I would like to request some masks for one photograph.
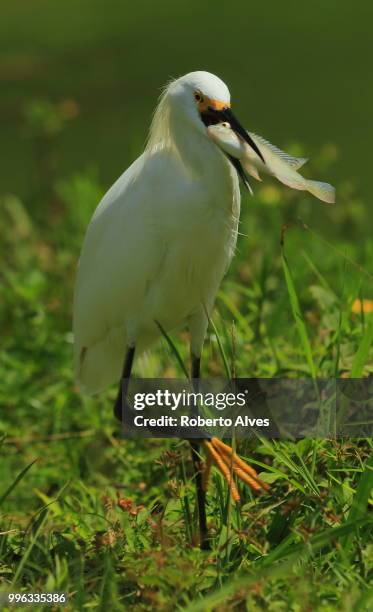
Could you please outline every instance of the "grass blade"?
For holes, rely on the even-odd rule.
[[[369,501],[371,495],[373,491],[373,452],[365,463],[365,468],[360,477],[359,483],[348,516],[348,522],[356,521],[363,518],[367,513]],[[344,544],[343,544],[345,551],[349,550],[351,545],[351,535],[350,535],[344,539]]]
[[[316,370],[312,355],[311,347],[307,331],[302,314],[292,275],[283,249],[282,251],[282,260],[286,284],[289,296],[292,313],[295,321],[301,344],[312,378],[316,378]]]
[[[368,504],[369,498],[373,490],[373,452],[366,462],[364,472],[361,474],[355,497],[348,516],[348,520],[351,521],[359,519],[366,513]]]
[[[237,321],[238,326],[245,335],[247,340],[253,337],[253,333],[247,320],[241,313],[235,305],[231,299],[222,292],[220,292],[218,298],[223,303],[233,316],[235,321]]]
[[[209,316],[209,322],[217,339],[219,350],[224,366],[227,378],[230,379],[231,377],[231,373],[230,368],[226,354],[214,321]]]
[[[171,351],[171,352],[175,357],[181,369],[187,378],[189,378],[188,372],[180,354],[171,338],[170,337],[159,322],[157,320],[156,323],[167,343]]]
[[[262,566],[267,566],[272,564],[272,563],[289,555],[293,555],[307,553],[314,553],[326,546],[331,544],[341,538],[354,532],[358,527],[365,526],[369,524],[373,524],[373,518],[367,519],[358,519],[354,521],[349,521],[338,527],[332,527],[314,536],[306,543],[301,543],[293,544],[290,537],[287,547],[283,542],[264,559]]]
[[[287,540],[288,546],[286,547],[281,543],[271,554],[267,556],[263,562],[253,575],[242,574],[226,583],[222,588],[214,591],[205,597],[197,601],[193,602],[185,608],[185,612],[204,612],[211,609],[215,606],[226,601],[228,597],[238,590],[241,589],[249,590],[251,585],[267,577],[271,579],[278,578],[286,579],[295,563],[300,559],[314,553],[338,540],[338,537],[349,534],[365,522],[361,520],[347,523],[342,526],[336,528],[332,527],[314,536],[306,543],[292,544],[292,541]],[[282,559],[282,561],[274,564],[274,561]],[[370,518],[369,523],[373,524],[373,520]]]
[[[350,376],[350,378],[360,378],[363,374],[364,367],[367,362],[369,357],[369,353],[371,346],[373,342],[373,315],[371,315],[366,319],[367,323],[363,336],[356,353],[353,361]]]
[[[12,587],[16,585],[23,572],[25,566],[33,548],[37,541],[39,535],[43,527],[45,522],[48,515],[49,509],[44,509],[40,519],[39,523],[35,532],[32,536],[29,544],[27,548],[23,554],[12,581]]]
[[[37,460],[38,459],[35,459],[20,472],[17,476],[13,482],[3,494],[1,495],[0,500],[0,506],[15,488],[19,482],[20,482]]]

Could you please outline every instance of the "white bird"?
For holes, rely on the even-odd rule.
[[[134,356],[150,346],[161,335],[159,325],[167,332],[181,326],[189,327],[193,378],[199,378],[200,358],[210,315],[218,289],[235,251],[240,211],[240,196],[238,175],[243,173],[239,160],[228,156],[210,139],[206,127],[224,121],[261,156],[259,148],[230,111],[230,94],[226,85],[215,75],[200,71],[190,73],[172,82],[166,87],[155,113],[145,151],[122,175],[108,191],[97,208],[87,230],[78,267],[74,304],[75,366],[78,381],[83,391],[94,395],[122,377],[129,378]],[[231,475],[231,465],[239,478],[256,490],[266,488],[255,472],[234,454],[231,448],[216,439],[203,441],[208,457],[208,467],[213,460],[228,482],[234,499],[240,499]],[[197,442],[192,444],[197,487],[202,546],[206,537],[206,522],[204,500],[208,469],[203,484]],[[122,399],[119,393],[115,412],[120,415]]]

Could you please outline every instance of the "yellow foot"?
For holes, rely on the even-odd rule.
[[[224,477],[228,484],[232,498],[236,502],[240,500],[239,494],[233,478],[234,475],[256,492],[265,491],[269,490],[269,485],[260,480],[255,470],[247,464],[234,452],[232,448],[217,438],[213,438],[210,440],[204,440],[203,443],[207,453],[207,458],[203,475],[203,487],[206,492],[208,486],[209,476],[213,462]]]

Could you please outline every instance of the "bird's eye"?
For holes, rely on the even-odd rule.
[[[198,102],[202,102],[203,100],[203,98],[197,91],[194,95],[195,99]]]

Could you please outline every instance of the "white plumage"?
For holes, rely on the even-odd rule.
[[[115,183],[100,202],[88,227],[81,253],[75,291],[74,310],[75,362],[77,378],[82,389],[89,393],[96,393],[120,378],[124,357],[129,346],[136,346],[137,353],[150,346],[160,335],[157,320],[167,332],[185,324],[190,328],[192,353],[199,357],[207,327],[206,311],[211,311],[220,282],[229,265],[235,249],[240,205],[240,197],[237,174],[229,161],[208,135],[200,113],[200,98],[222,106],[229,105],[230,97],[227,87],[219,78],[206,72],[193,72],[171,83],[163,93],[152,123],[149,140],[145,151]]]

